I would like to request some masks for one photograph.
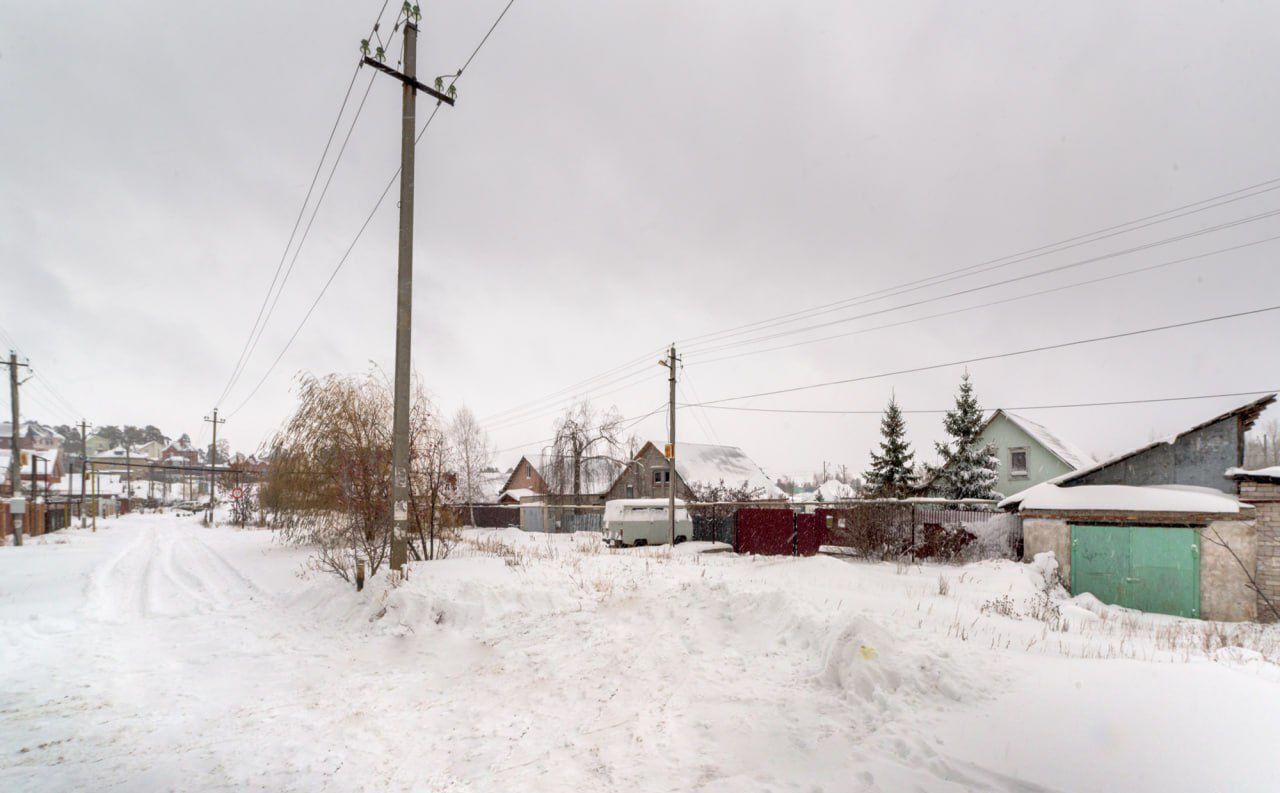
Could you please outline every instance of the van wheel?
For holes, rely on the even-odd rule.
[[[642,547],[648,544],[646,539],[637,539],[634,543],[634,547]]]
[[[675,544],[680,544],[687,541],[686,536],[682,535],[677,535],[675,539]]]

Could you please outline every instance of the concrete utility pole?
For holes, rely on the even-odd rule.
[[[10,467],[11,497],[20,497],[21,491],[20,427],[19,390],[18,369],[29,365],[19,363],[15,352],[11,350],[9,360],[5,363],[9,366],[11,409],[11,452]],[[19,546],[23,545],[22,517],[15,514],[14,525],[14,545]]]
[[[85,528],[85,522],[86,520],[84,512],[85,492],[85,486],[88,478],[87,469],[88,464],[87,441],[87,436],[88,422],[82,419],[80,423],[82,442],[82,453],[81,482],[79,498],[80,526],[81,529]]]
[[[676,470],[676,374],[679,359],[676,353],[674,342],[670,347],[667,360],[659,362],[669,369],[669,440],[665,451],[668,462],[669,541],[674,547],[676,540],[676,523],[675,494],[677,477]]]
[[[214,498],[216,490],[217,433],[219,424],[224,424],[227,420],[218,418],[218,410],[215,406],[212,418],[205,416],[204,421],[211,422],[213,427],[212,434],[212,441],[210,457],[210,491],[207,518],[209,525],[213,525]]]
[[[403,73],[365,54],[361,62],[403,82],[400,190],[400,217],[397,284],[392,469],[392,511],[390,568],[394,571],[401,570],[407,558],[409,483],[409,421],[410,405],[412,286],[413,264],[412,257],[416,127],[416,93],[421,91],[449,105],[454,105],[454,99],[419,82],[416,78],[416,44],[418,28],[412,20],[420,16],[417,7],[406,4],[406,19],[404,23]]]

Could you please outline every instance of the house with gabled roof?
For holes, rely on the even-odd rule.
[[[549,490],[545,481],[537,469],[526,457],[522,456],[499,489],[497,496],[497,504],[518,504],[522,498],[537,495],[545,495]]]
[[[986,420],[979,435],[983,443],[995,449],[1000,462],[996,491],[1006,496],[1012,495],[1035,485],[1094,464],[1094,457],[1043,425],[1003,409],[997,409]]]
[[[993,489],[1002,496],[1011,496],[1031,487],[1094,464],[1094,457],[1043,425],[1002,408],[996,410],[984,421],[979,436],[979,443],[993,449],[999,461],[999,477]],[[940,496],[936,475],[921,484],[921,492],[927,495]]]
[[[674,483],[677,498],[697,500],[697,491],[722,485],[727,489],[751,493],[751,500],[785,500],[785,496],[763,469],[737,447],[711,444],[681,443],[677,445]],[[668,496],[671,484],[670,465],[661,448],[653,442],[646,442],[617,475],[604,494],[604,500],[627,498],[659,498]]]

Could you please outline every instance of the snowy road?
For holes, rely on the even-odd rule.
[[[889,565],[855,565],[830,559],[754,560],[727,555],[605,554],[567,538],[505,537],[508,559],[467,557],[415,567],[407,585],[389,593],[373,586],[360,595],[328,577],[298,577],[304,554],[275,545],[266,532],[205,529],[189,518],[132,515],[94,533],[72,531],[0,555],[0,790],[28,790],[819,791],[874,790],[1273,790],[1280,690],[1274,665],[1081,658],[1114,639],[1086,631],[1062,652],[1038,653],[1045,626],[1023,619],[970,617],[985,598],[1031,591],[1026,567],[1004,563],[942,569],[955,579],[951,596],[937,593],[938,568],[901,573]]]

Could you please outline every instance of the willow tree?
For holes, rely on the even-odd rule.
[[[290,419],[273,439],[267,475],[260,492],[261,503],[285,541],[314,547],[313,567],[352,580],[358,560],[366,563],[371,576],[389,559],[393,396],[385,378],[372,373],[358,375],[299,376],[298,404]],[[414,385],[410,415],[410,523],[409,552],[412,559],[431,559],[447,554],[456,533],[448,509],[456,483],[450,446],[429,398],[419,384]]]

